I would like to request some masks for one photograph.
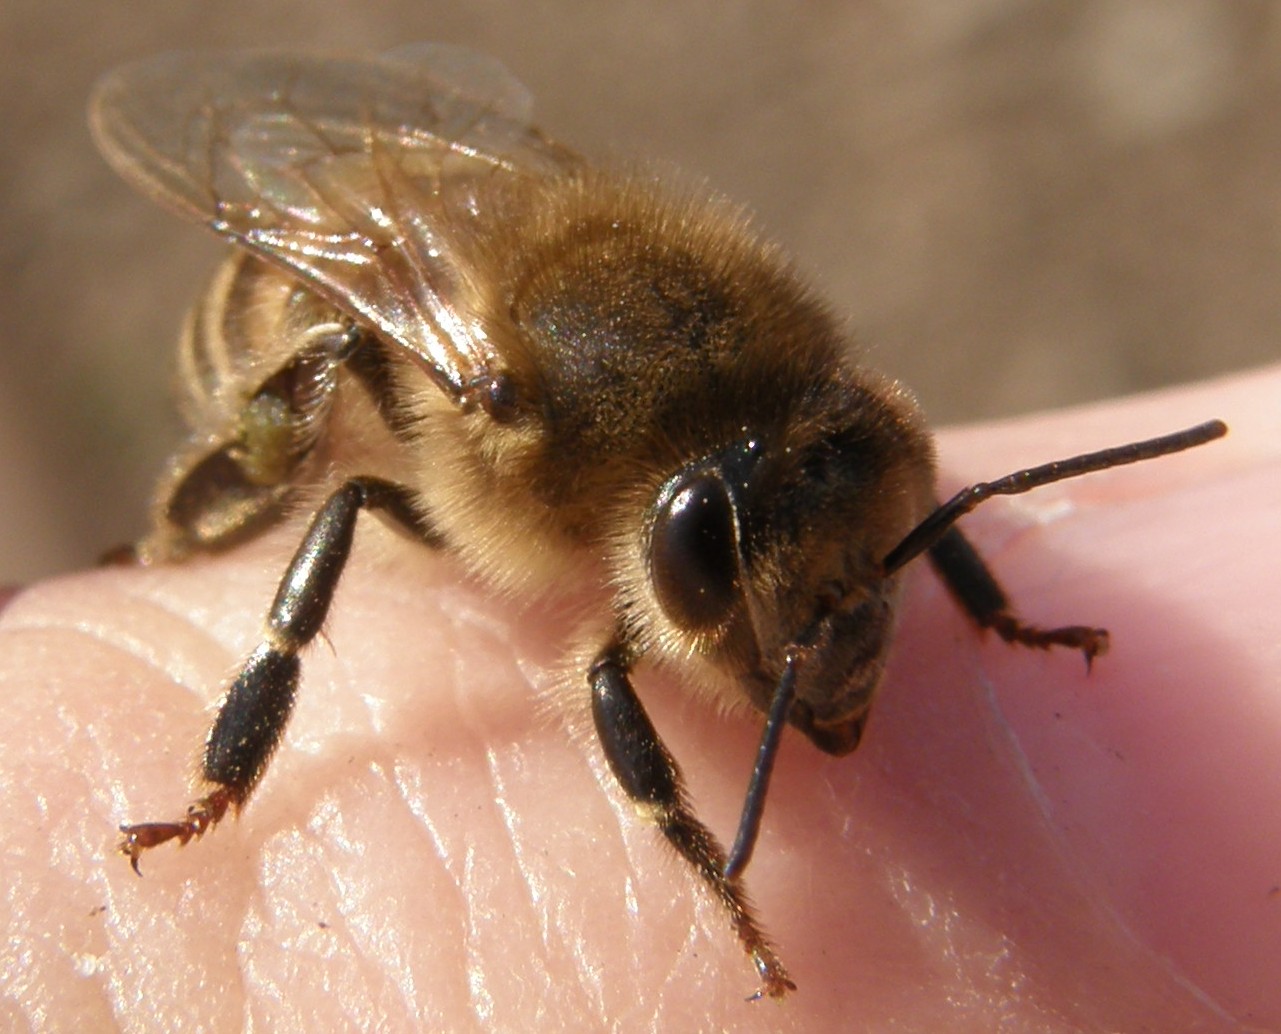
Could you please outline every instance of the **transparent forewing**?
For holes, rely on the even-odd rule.
[[[362,59],[292,53],[172,54],[118,70],[100,82],[92,103],[92,125],[104,155],[125,178],[169,206],[296,272],[332,303],[420,356],[443,387],[455,394],[486,372],[490,358],[482,335],[473,334],[470,302],[476,295],[455,243],[469,221],[478,218],[477,187],[493,174],[540,176],[561,174],[578,160],[572,153],[542,138],[529,124],[529,94],[496,61],[459,48],[421,44]]]

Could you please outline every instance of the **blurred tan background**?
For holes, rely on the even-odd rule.
[[[0,317],[4,325],[0,372],[0,583],[79,566],[140,530],[152,476],[180,433],[167,397],[172,342],[182,315],[220,251],[213,240],[136,196],[97,158],[85,128],[84,105],[93,80],[113,65],[164,49],[272,44],[377,49],[418,38],[459,42],[496,54],[535,91],[544,128],[590,153],[658,156],[750,204],[847,314],[882,367],[910,382],[937,423],[1004,414],[1114,395],[1260,363],[1281,354],[1281,6],[1266,0],[846,0],[807,4],[560,0],[172,1],[128,7],[99,0],[10,0],[0,7]]]

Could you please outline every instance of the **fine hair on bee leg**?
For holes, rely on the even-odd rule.
[[[756,966],[762,985],[751,998],[779,997],[796,988],[760,925],[738,877],[726,875],[727,854],[711,831],[696,817],[687,797],[680,769],[650,720],[631,683],[624,651],[616,645],[602,652],[587,673],[592,695],[592,712],[597,735],[610,768],[625,794],[647,818],[654,822],[672,846],[711,889],[728,914],[741,943]]]
[[[120,849],[138,874],[141,852],[175,839],[184,845],[218,823],[229,809],[238,812],[253,793],[281,739],[294,705],[301,664],[298,653],[320,633],[351,551],[357,517],[362,509],[375,510],[429,543],[435,540],[434,532],[414,508],[405,487],[376,477],[351,478],[333,492],[316,512],[279,585],[266,619],[263,642],[250,654],[229,687],[210,730],[203,753],[200,778],[211,791],[190,805],[185,816],[178,821],[121,825]]]

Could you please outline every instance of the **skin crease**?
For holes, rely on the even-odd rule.
[[[144,856],[142,881],[113,850],[116,823],[177,817],[188,798],[184,781],[222,678],[255,643],[258,623],[298,531],[285,529],[222,558],[155,570],[105,569],[33,587],[0,613],[0,793],[8,943],[0,959],[0,1026],[5,1029],[588,1030],[1220,1031],[1281,1029],[1281,808],[1281,696],[1277,695],[1276,514],[1281,511],[1281,366],[1209,385],[939,435],[944,491],[1029,464],[1222,416],[1232,435],[1193,453],[989,503],[965,523],[1025,616],[1044,623],[1087,621],[1110,627],[1114,646],[1087,677],[1078,656],[1017,651],[970,628],[923,562],[910,576],[894,655],[862,747],[848,759],[829,759],[787,733],[748,884],[799,990],[783,1004],[743,1002],[755,978],[719,911],[616,792],[590,737],[567,737],[537,697],[554,679],[566,611],[552,604],[521,611],[461,579],[453,563],[401,544],[365,518],[323,642],[308,650],[297,710],[283,747],[245,814],[182,850],[167,846]],[[760,723],[707,712],[650,671],[638,683],[651,715],[685,769],[702,818],[729,839]]]

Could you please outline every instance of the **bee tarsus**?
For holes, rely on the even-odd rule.
[[[199,837],[223,818],[229,807],[238,812],[253,793],[281,739],[293,709],[301,667],[299,652],[314,639],[323,625],[351,550],[357,518],[362,510],[377,510],[416,535],[431,537],[422,517],[415,511],[403,487],[376,477],[351,478],[335,491],[317,511],[285,573],[266,617],[264,641],[250,654],[231,683],[211,727],[202,757],[200,779],[213,790],[189,806],[183,821],[122,826],[121,852],[128,856],[136,872],[141,853],[176,838],[182,844]]]
[[[118,830],[122,835],[117,850],[127,857],[135,873],[141,878],[140,857],[144,851],[176,839],[183,845],[194,838],[198,839],[223,818],[229,808],[238,806],[230,789],[220,788],[188,806],[185,818],[175,822],[159,822],[121,825]]]

